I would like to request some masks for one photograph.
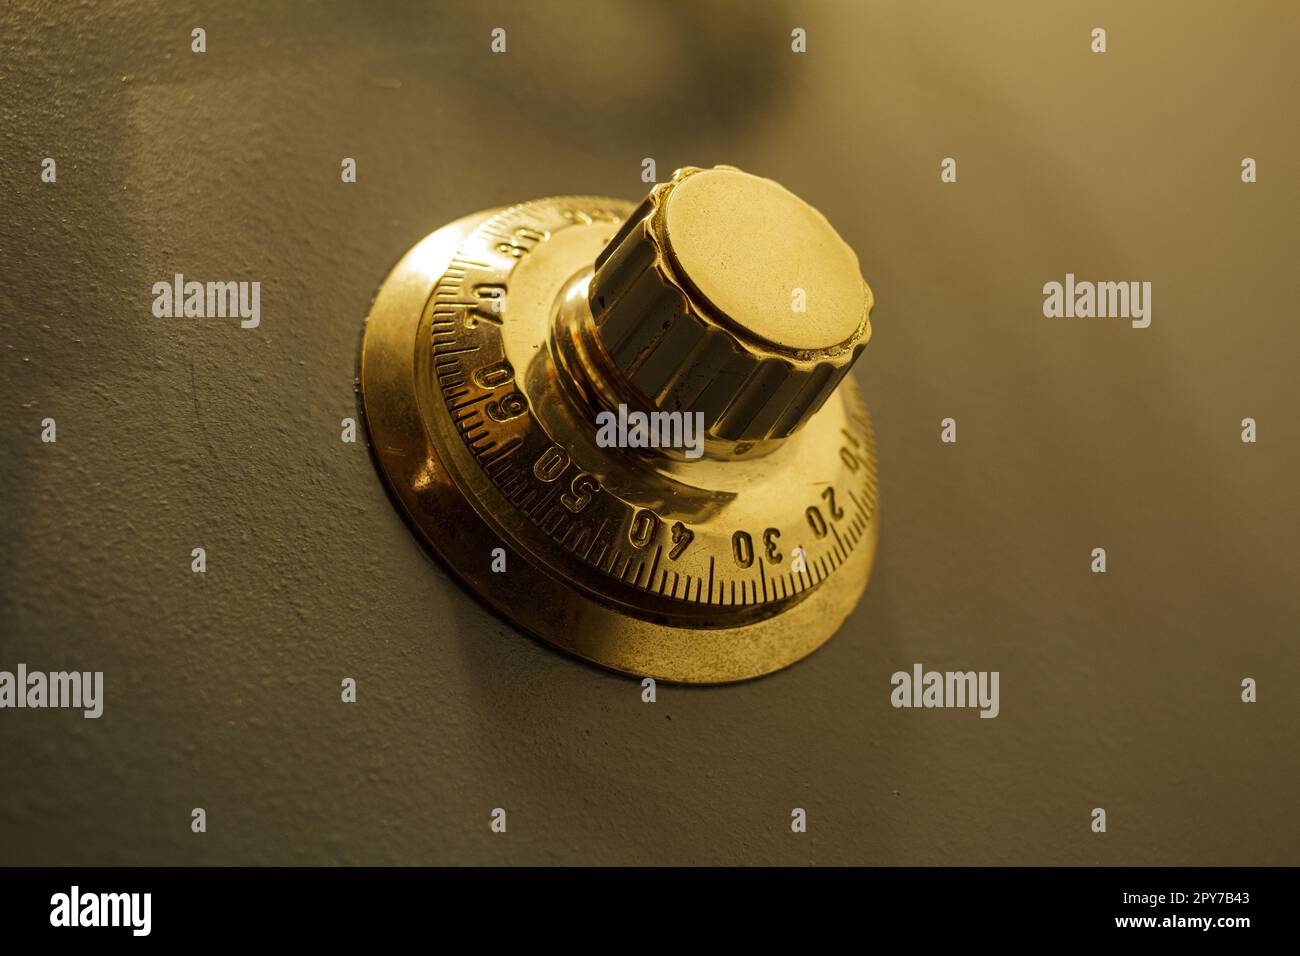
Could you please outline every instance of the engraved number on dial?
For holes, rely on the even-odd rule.
[[[660,522],[659,516],[654,512],[648,509],[640,509],[635,514],[628,535],[629,540],[633,547],[640,549],[645,548],[650,542],[659,528]]]
[[[676,521],[672,527],[671,536],[673,546],[669,553],[670,560],[678,560],[694,538],[693,532],[681,521]]]
[[[780,531],[776,528],[768,528],[764,531],[763,538],[765,549],[765,556],[768,561],[774,564],[780,563],[783,559],[783,555],[777,546],[777,542],[780,536]]]

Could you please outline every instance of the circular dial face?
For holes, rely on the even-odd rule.
[[[593,261],[634,207],[620,200],[577,196],[541,200],[462,220],[424,240],[393,272],[371,311],[362,358],[362,391],[375,454],[408,515],[433,549],[488,602],[533,633],[607,667],[671,680],[713,682],[757,676],[796,660],[830,637],[864,588],[876,541],[876,478],[872,427],[853,383],[848,379],[806,426],[763,457],[744,461],[674,460],[649,451],[598,445],[596,412],[580,396],[555,355],[555,317],[584,306]],[[502,545],[514,563],[504,575],[490,572],[493,549]]]

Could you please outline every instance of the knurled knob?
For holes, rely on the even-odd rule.
[[[649,411],[703,413],[707,437],[744,445],[788,437],[826,401],[868,342],[873,294],[861,275],[858,259],[821,213],[772,180],[722,166],[709,169],[686,167],[655,188],[597,258],[588,296],[601,351],[631,400]]]

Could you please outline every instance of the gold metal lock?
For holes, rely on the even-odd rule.
[[[866,586],[877,542],[876,462],[870,419],[848,370],[869,340],[872,297],[855,256],[821,214],[775,182],[728,167],[681,169],[637,206],[608,197],[558,196],[466,216],[430,234],[405,255],[381,286],[368,317],[361,357],[361,392],[371,447],[397,502],[424,543],[485,602],[526,631],[586,660],[628,674],[684,683],[726,683],[770,673],[811,653],[839,628]]]

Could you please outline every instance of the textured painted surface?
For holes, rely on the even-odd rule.
[[[101,721],[57,711],[0,711],[0,863],[1298,863],[1297,662],[1297,326],[1294,9],[1278,4],[1093,4],[1050,10],[1024,2],[977,13],[961,4],[704,7],[695,18],[613,5],[415,4],[18,4],[0,10],[0,518],[0,667],[104,670],[108,701]],[[641,157],[673,166],[729,162],[775,178],[822,209],[858,252],[878,298],[875,339],[858,369],[879,433],[885,525],[876,576],[860,609],[830,645],[787,673],[714,691],[662,688],[657,705],[641,704],[638,684],[579,665],[513,632],[460,591],[419,549],[387,500],[364,447],[338,442],[339,418],[355,414],[352,384],[360,321],[385,270],[424,233],[465,212],[557,192],[638,196]],[[1001,671],[1002,716],[891,710],[888,675],[912,664]],[[1065,274],[1154,282],[1153,327],[1042,318],[1040,287]],[[262,282],[262,325],[152,318],[150,286],[173,275]],[[1098,22],[1110,29],[1110,54],[1090,56],[1086,35]],[[1243,187],[1236,170],[1246,154],[1260,159],[1260,183]],[[959,157],[959,184],[939,186],[938,160]],[[487,54],[489,29],[509,28],[508,55]],[[1088,551],[1107,547],[1110,573],[1088,574]],[[1260,680],[1259,704],[1237,701],[1242,676]],[[959,444],[938,443],[942,416],[959,419]],[[787,52],[794,25],[809,30],[809,55]],[[510,833],[489,834],[488,811],[508,808]],[[1108,808],[1110,833],[1089,833],[1091,807]],[[1260,421],[1260,444],[1240,444],[1239,420]],[[809,809],[809,834],[788,832],[793,806]],[[359,183],[339,183],[341,157],[358,158]],[[43,156],[58,158],[58,185],[38,181]],[[357,678],[359,703],[339,703],[341,677]],[[207,29],[208,53],[188,52],[192,27]],[[189,832],[194,806],[208,809],[209,833]],[[58,444],[38,441],[43,417],[58,420]],[[208,574],[188,570],[194,546],[207,548]]]

